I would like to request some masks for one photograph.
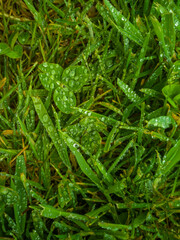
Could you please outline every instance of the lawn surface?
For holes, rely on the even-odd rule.
[[[37,1],[27,0],[0,0],[0,239],[35,240],[54,240],[58,239],[69,240],[117,240],[121,239],[152,240],[171,240],[180,239],[179,225],[180,199],[179,165],[180,155],[180,0],[141,0],[137,1],[129,0],[41,0]]]

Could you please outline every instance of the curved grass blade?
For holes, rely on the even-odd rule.
[[[76,142],[65,133],[61,131],[60,132],[63,138],[67,145],[75,156],[80,167],[83,173],[93,182],[101,189],[102,189],[100,181],[97,176],[92,170],[91,168],[85,160],[81,153],[79,151],[76,147]]]

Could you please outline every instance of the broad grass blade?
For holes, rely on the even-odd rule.
[[[48,114],[47,111],[40,98],[36,97],[32,97],[36,111],[38,115],[40,120],[44,126],[51,138],[54,144],[61,159],[66,166],[70,169],[71,169],[71,165],[69,159],[65,158],[64,159],[64,155],[63,151],[60,146],[61,142],[61,140],[53,124],[51,119]]]

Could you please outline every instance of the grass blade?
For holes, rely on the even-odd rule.
[[[75,156],[80,167],[84,174],[89,178],[101,189],[102,189],[100,181],[94,172],[93,172],[91,168],[87,163],[82,155],[76,147],[76,142],[65,133],[64,132],[60,132],[63,138],[67,145]]]
[[[143,42],[143,38],[141,34],[138,29],[135,28],[133,24],[124,17],[117,9],[112,6],[108,0],[105,0],[105,3],[114,19],[115,23],[112,20],[109,14],[103,6],[98,3],[96,7],[99,12],[103,17],[106,20],[110,23],[117,28],[118,31],[122,33],[122,34],[135,42],[139,45],[142,46]]]
[[[25,214],[21,214],[27,209],[27,198],[26,191],[21,180],[15,179],[14,181],[14,185],[15,189],[19,196],[19,198],[16,204],[14,204],[14,211],[16,222],[17,227],[19,230],[20,235],[23,234],[23,233],[25,229],[26,217],[26,212]],[[16,160],[16,169],[15,176],[19,177],[20,178],[23,173],[26,177],[26,168],[25,161],[23,156],[19,156]]]
[[[117,159],[116,157],[116,159],[109,169],[108,172],[109,173],[113,171],[114,170],[115,172],[115,168],[119,162],[124,156],[129,149],[130,148],[133,146],[133,140],[131,140],[124,149],[121,153]]]
[[[40,25],[43,29],[46,25],[46,23],[42,15],[43,14],[41,14],[36,10],[31,1],[28,0],[24,0],[24,1],[31,12],[33,14],[34,18],[39,25],[40,23]]]
[[[162,167],[162,169],[160,173],[162,176],[167,174],[170,171],[172,171],[172,169],[180,160],[180,139],[169,151],[164,157],[163,160],[165,162]]]
[[[60,216],[63,217],[67,218],[69,220],[75,220],[75,219],[80,221],[84,221],[86,222],[90,220],[87,216],[74,213],[62,211],[63,210],[57,209],[55,208],[50,205],[41,204],[40,206],[44,209],[41,211],[41,215],[44,217],[50,218],[52,219],[60,217]]]
[[[176,33],[175,32],[174,15],[174,13],[172,12],[164,14],[162,16],[162,24],[164,35],[165,46],[167,46],[167,50],[170,57],[170,59],[173,55],[175,48]]]
[[[46,109],[43,104],[40,98],[36,97],[32,97],[32,99],[34,103],[35,109],[38,115],[40,120],[44,126],[46,130],[50,136],[57,151],[61,159],[66,166],[70,169],[71,169],[71,165],[69,159],[63,157],[63,152],[61,148],[60,147],[61,141],[55,128],[51,120],[51,119],[48,114]]]
[[[158,38],[160,46],[162,46],[162,48],[164,52],[165,56],[170,63],[170,57],[169,53],[168,48],[165,42],[165,38],[164,34],[163,29],[160,23],[155,16],[152,16],[151,19],[152,23],[154,27],[154,30]]]
[[[117,83],[118,85],[121,89],[127,96],[132,102],[137,103],[141,101],[141,99],[129,86],[119,79],[118,78]]]

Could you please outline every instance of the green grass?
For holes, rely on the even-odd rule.
[[[123,239],[172,240],[179,239],[180,187],[179,175],[180,151],[180,1],[146,0],[137,1],[127,0],[40,0],[2,1],[0,3],[0,239],[35,240],[54,240],[58,239],[69,240],[115,240]]]

